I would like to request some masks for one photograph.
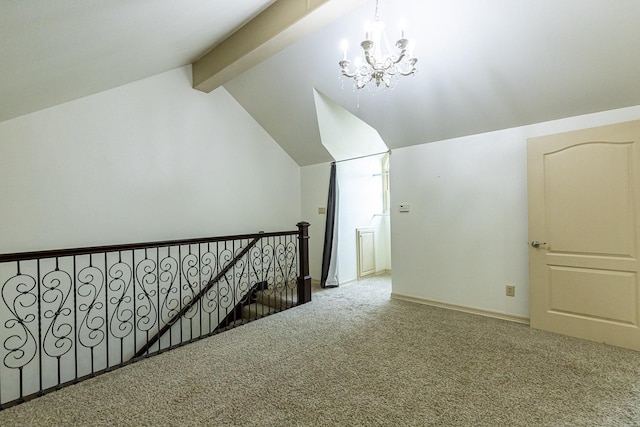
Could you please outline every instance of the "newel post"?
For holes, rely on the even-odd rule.
[[[309,273],[309,250],[308,241],[309,237],[308,232],[309,223],[304,221],[297,224],[298,230],[299,268],[299,275],[297,281],[297,298],[298,304],[303,304],[311,301],[311,277]]]

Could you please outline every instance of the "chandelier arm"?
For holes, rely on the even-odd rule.
[[[412,58],[407,61],[407,62],[410,66],[409,70],[407,71],[403,71],[402,69],[398,68],[398,72],[403,76],[408,76],[414,74],[417,70],[417,69],[415,65],[417,61],[417,59],[416,58]]]
[[[339,62],[339,67],[340,65],[342,75],[350,78],[354,78],[357,74],[358,70],[357,69],[352,73],[348,71],[349,69],[350,61],[349,61],[345,59]]]
[[[412,69],[407,72],[399,71],[399,74],[403,76],[408,76],[414,74],[416,71],[416,67],[413,67]]]
[[[409,76],[417,71],[416,64],[419,61],[415,58],[409,58],[404,62],[407,66],[406,71],[404,71],[400,66],[396,67],[398,68],[398,73],[402,76]],[[402,65],[404,64],[399,64]]]
[[[369,64],[372,68],[376,69],[376,67],[375,62],[372,62],[371,55],[369,51],[367,50],[365,50],[365,59],[368,65]]]
[[[357,72],[349,73],[348,71],[343,69],[342,71],[341,69],[341,74],[346,77],[350,78],[354,78],[357,74]]]
[[[406,49],[403,49],[400,53],[398,57],[393,63],[396,64],[400,63],[404,58],[406,55]]]

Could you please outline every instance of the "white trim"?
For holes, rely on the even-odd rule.
[[[471,307],[463,306],[430,300],[422,298],[404,295],[392,292],[390,298],[400,300],[421,304],[457,311],[499,319],[529,325],[530,323],[530,319],[525,317],[516,316],[503,313],[495,312]]]

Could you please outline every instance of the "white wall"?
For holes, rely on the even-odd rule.
[[[319,130],[322,143],[334,159],[338,161],[386,152],[389,150],[377,131],[377,130],[314,88],[314,97]]]
[[[491,311],[521,317],[529,317],[526,140],[531,137],[632,120],[640,119],[640,106],[627,108],[449,140],[395,149],[391,157],[390,169],[392,206],[391,226],[392,231],[393,293],[402,295]],[[505,297],[506,284],[516,284],[516,298]],[[410,204],[411,213],[398,213],[400,203]]]
[[[207,94],[191,89],[190,67],[184,67],[108,91],[0,123],[0,253],[83,246],[267,231],[292,230],[300,219],[300,168],[223,88]]]

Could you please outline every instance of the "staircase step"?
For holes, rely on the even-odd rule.
[[[289,290],[288,294],[284,292],[275,292],[269,288],[268,290],[260,291],[256,292],[257,302],[263,305],[271,307],[276,311],[280,311],[285,309],[290,308],[295,305],[296,296]]]
[[[231,328],[236,327],[241,325],[247,322],[246,321],[245,319],[239,319],[229,323],[230,324],[226,327]]]
[[[275,312],[274,308],[260,303],[253,303],[243,307],[242,310],[243,316],[242,314],[243,319],[250,320],[254,320],[267,315],[271,313]]]

